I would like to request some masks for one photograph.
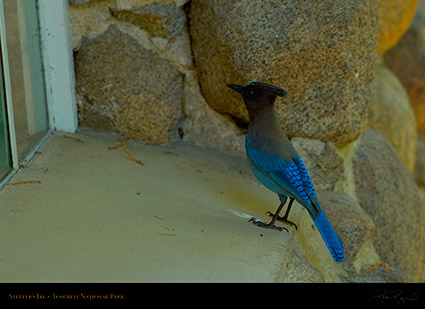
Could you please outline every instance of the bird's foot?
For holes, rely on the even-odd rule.
[[[297,225],[293,222],[288,220],[286,216],[282,217],[277,215],[276,220],[284,222],[292,226],[294,226],[297,231]],[[274,217],[275,214],[274,214],[269,211],[265,212],[268,214],[272,217]]]
[[[253,217],[248,221],[251,222],[255,225],[264,228],[272,229],[282,231],[282,230],[286,230],[289,234],[289,230],[283,227],[279,227],[275,225],[274,225],[273,221],[269,223],[268,224],[256,219],[256,218]]]

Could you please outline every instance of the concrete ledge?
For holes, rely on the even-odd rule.
[[[76,134],[53,134],[28,166],[20,171],[10,182],[37,180],[41,182],[5,186],[0,195],[0,282],[84,282],[209,281],[232,282],[248,281],[267,282],[275,281],[288,253],[288,241],[295,231],[290,228],[290,233],[260,229],[247,222],[251,216],[267,220],[266,210],[274,211],[279,202],[277,196],[258,184],[245,161],[186,143],[156,146],[130,140],[126,147],[132,155],[143,162],[144,166],[130,160],[122,148],[108,150],[109,146],[119,144],[119,136],[83,130]]]

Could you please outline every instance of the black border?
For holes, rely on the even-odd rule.
[[[373,305],[377,307],[386,307],[396,305],[409,305],[417,307],[425,305],[425,284],[407,283],[408,284],[390,283],[326,283],[322,284],[294,283],[152,283],[0,283],[0,304],[9,306],[36,305],[119,305],[138,304],[150,306],[157,306],[168,305],[179,306],[183,305],[208,306],[212,305],[223,306],[234,304],[239,307],[244,306],[284,306],[293,304],[297,306],[307,304],[334,306]]]

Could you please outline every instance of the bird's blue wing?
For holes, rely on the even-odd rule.
[[[338,263],[344,260],[343,246],[340,239],[329,222],[318,201],[316,192],[307,170],[301,158],[298,156],[290,161],[285,160],[277,155],[265,153],[258,150],[249,143],[247,143],[247,152],[248,158],[255,174],[266,187],[272,188],[276,191],[282,190],[275,193],[286,195],[295,198],[307,209],[333,257]]]
[[[307,171],[304,165],[302,163],[301,170],[295,161],[290,162],[283,159],[276,155],[264,153],[251,146],[247,148],[247,153],[249,158],[255,166],[266,178],[262,177],[265,182],[269,181],[273,184],[263,183],[266,187],[271,187],[276,185],[276,184],[282,188],[281,194],[285,194],[300,200],[307,207],[311,205],[309,194],[305,187],[304,183],[305,181],[310,191],[313,190],[315,196],[315,192]]]
[[[315,202],[317,201],[317,194],[314,187],[311,179],[306,167],[305,167],[304,163],[301,158],[299,156],[293,159],[293,160],[296,165],[303,184],[303,186],[309,197]]]

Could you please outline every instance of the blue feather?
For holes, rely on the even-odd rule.
[[[247,156],[250,165],[256,177],[268,188],[280,196],[288,196],[297,200],[301,205],[307,209],[312,219],[319,231],[335,261],[339,262],[344,261],[343,246],[341,241],[329,222],[319,203],[313,184],[306,168],[302,160],[299,156],[292,159],[292,161],[287,161],[276,155],[259,151],[251,144],[251,139],[247,135],[246,146]]]
[[[331,254],[336,262],[341,262],[344,260],[343,247],[342,243],[340,239],[332,227],[327,218],[324,212],[321,212],[313,221],[318,229],[328,248]]]
[[[289,162],[277,156],[261,152],[252,146],[247,138],[247,152],[250,165],[258,179],[268,188],[278,194],[286,195],[296,199],[305,205],[306,208],[311,208],[311,203],[309,195],[318,199],[313,187],[314,194],[308,194],[305,189],[305,187],[310,187],[304,185],[302,176],[309,179],[309,177],[305,167],[300,158],[297,162],[302,164],[302,166],[306,172],[302,173],[297,165],[295,161]]]
[[[317,195],[310,177],[308,172],[301,158],[302,157],[297,156],[299,157],[293,159],[295,164],[297,165],[301,179],[303,183],[303,185],[308,194],[312,199],[317,200]]]

